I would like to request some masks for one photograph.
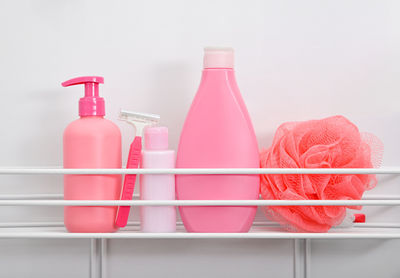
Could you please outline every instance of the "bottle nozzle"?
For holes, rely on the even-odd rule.
[[[105,116],[105,106],[104,99],[99,96],[99,83],[104,84],[104,78],[99,76],[85,76],[83,77],[79,77],[71,79],[62,83],[63,88],[68,86],[84,84],[85,86],[85,96],[79,100],[79,116]]]

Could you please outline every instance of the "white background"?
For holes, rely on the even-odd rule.
[[[66,125],[77,117],[78,99],[83,93],[83,87],[62,88],[60,82],[81,75],[100,75],[105,77],[105,84],[101,86],[101,95],[105,97],[107,118],[116,121],[119,108],[161,114],[163,124],[169,127],[171,148],[176,148],[183,122],[200,80],[203,46],[233,46],[236,51],[237,80],[253,121],[260,147],[268,147],[277,126],[286,121],[314,119],[339,114],[344,115],[357,124],[362,131],[370,131],[380,137],[385,146],[384,166],[400,166],[400,151],[398,147],[400,131],[400,1],[252,1],[104,1],[21,0],[0,2],[0,119],[0,167],[19,166],[62,166],[62,133]],[[292,240],[110,240],[109,245],[109,277],[229,277],[293,277]],[[89,240],[0,240],[0,277],[88,277]],[[313,240],[312,245],[312,277],[400,277],[398,254],[400,240],[337,240],[331,241]],[[14,194],[31,193],[62,193],[62,177],[10,176],[0,178],[0,193]],[[62,221],[62,208],[10,208],[0,207],[0,221]],[[391,208],[364,208],[369,222],[399,222],[398,210]],[[367,194],[400,194],[397,178],[381,176],[379,186]],[[123,158],[125,162],[132,131],[126,124],[118,122],[123,135]]]

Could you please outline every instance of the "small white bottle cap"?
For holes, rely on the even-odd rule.
[[[166,127],[146,127],[144,131],[144,140],[145,138],[144,146],[146,150],[167,150],[168,148],[168,128]]]
[[[234,52],[233,48],[227,47],[205,47],[204,50],[204,68],[233,68],[234,66]]]

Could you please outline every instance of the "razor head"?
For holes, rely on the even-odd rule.
[[[121,120],[137,122],[141,123],[145,123],[153,125],[158,123],[160,120],[160,115],[147,113],[138,112],[134,112],[120,109],[120,113],[119,118]]]

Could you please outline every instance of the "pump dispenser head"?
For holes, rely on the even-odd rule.
[[[62,83],[63,88],[68,86],[84,84],[85,86],[85,96],[79,99],[79,114],[82,118],[82,116],[105,116],[105,103],[103,98],[99,97],[99,83],[104,84],[104,78],[99,76],[82,76],[84,77],[79,77],[71,79]]]

